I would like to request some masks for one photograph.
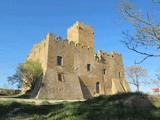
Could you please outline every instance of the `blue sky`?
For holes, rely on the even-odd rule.
[[[124,39],[124,37],[121,32],[131,28],[130,24],[123,20],[121,16],[118,12],[118,4],[120,0],[0,0],[0,88],[5,87],[15,87],[7,84],[7,77],[13,74],[18,64],[23,62],[34,44],[41,41],[47,34],[49,32],[53,33],[66,39],[66,32],[67,28],[74,24],[78,20],[91,26],[94,28],[95,36],[95,53],[100,49],[109,53],[113,50],[117,52],[122,53],[125,67],[133,64],[135,60],[141,60],[142,58],[141,56],[133,52],[128,50],[120,41]],[[140,65],[147,68],[153,77],[157,70],[159,66],[160,68],[159,58],[150,58],[145,61]],[[148,11],[148,4],[155,14],[157,9],[155,6],[152,6],[151,0],[136,0],[137,4],[141,6],[142,10]],[[141,90],[148,92],[150,90],[146,88],[142,88]],[[134,90],[134,87],[131,88]]]

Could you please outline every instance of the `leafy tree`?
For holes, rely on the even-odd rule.
[[[130,22],[132,24],[133,28],[131,31],[123,32],[123,35],[124,33],[126,39],[123,41],[122,41],[127,47],[129,49],[144,56],[144,60],[143,58],[139,63],[143,62],[146,58],[151,57],[160,57],[160,54],[158,53],[160,49],[160,24],[159,19],[160,19],[158,15],[155,17],[153,17],[153,13],[145,13],[141,11],[137,8],[135,3],[134,3],[129,0],[123,0],[120,5],[121,14],[122,14],[124,18]],[[159,5],[160,1],[156,0],[152,0],[154,5]],[[158,10],[157,13],[159,12]],[[156,18],[157,16],[157,20]]]
[[[33,89],[34,85],[36,81],[40,76],[42,74],[42,70],[43,71],[40,63],[36,61],[29,60],[24,63],[20,64],[19,64],[16,70],[16,73],[11,76],[8,77],[8,82],[12,84],[17,84],[18,86],[19,89],[22,85],[22,83],[31,89]]]
[[[138,93],[139,91],[139,87],[141,83],[146,83],[142,81],[144,80],[140,78],[146,78],[147,76],[147,70],[144,68],[139,66],[133,65],[134,66],[130,66],[125,69],[125,72],[129,80],[129,83],[135,85],[136,86]]]

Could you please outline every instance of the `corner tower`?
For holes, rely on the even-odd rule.
[[[70,41],[74,41],[77,45],[78,43],[91,49],[93,49],[94,52],[94,32],[92,27],[78,21],[74,24],[74,25],[69,28],[68,27],[67,34],[67,39]]]

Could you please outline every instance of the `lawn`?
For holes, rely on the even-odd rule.
[[[117,104],[117,100],[125,99],[130,96],[137,94],[138,93],[129,93],[125,94],[120,94],[109,96],[101,96],[91,99],[85,101],[70,103],[66,102],[54,104],[50,104],[47,100],[42,103],[42,105],[34,105],[34,103],[28,103],[22,102],[24,103],[18,103],[14,101],[0,101],[0,119],[2,120],[8,118],[16,119],[38,120],[160,120],[160,109],[143,109],[129,108],[122,105],[124,104]]]

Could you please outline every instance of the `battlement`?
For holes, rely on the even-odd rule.
[[[56,41],[57,44],[66,45],[68,47],[73,47],[71,48],[75,47],[73,48],[78,49],[84,52],[87,51],[85,52],[93,51],[93,48],[90,47],[79,43],[73,42],[75,41],[70,41],[67,39],[65,38],[64,40],[61,36],[57,36],[51,33],[48,33],[47,35],[41,42],[34,44],[30,53],[30,55],[33,54],[35,54],[35,50],[36,51],[42,47],[43,45],[45,47],[47,42],[49,41],[53,43],[50,44],[54,44]]]
[[[73,47],[71,48],[75,47],[73,48],[78,49],[84,52],[88,52],[93,51],[93,48],[90,47],[74,41],[69,41],[66,37],[64,40],[61,36],[57,36],[51,33],[48,33],[46,37],[40,42],[35,44],[34,46],[33,44],[33,47],[31,51],[32,55],[35,51],[35,50],[39,49],[39,47],[43,46],[40,44],[46,44],[47,39],[48,41],[52,41],[53,45],[55,41],[56,42],[62,45],[66,45],[68,47]],[[101,50],[98,50],[98,53],[95,53],[94,56],[95,60],[99,62],[102,61],[104,64],[105,59],[107,59],[107,57],[111,57],[113,58],[117,56],[121,56],[121,54],[119,53],[117,53],[113,51],[110,52],[112,53],[108,53]],[[83,23],[79,23],[82,24],[83,26]]]
[[[100,51],[99,49],[97,54],[96,52],[94,56],[96,61],[100,62],[100,61],[104,63],[105,63],[104,60],[105,62],[108,57],[114,58],[115,57],[119,57],[123,56],[119,53],[117,53],[113,51],[110,53],[105,52],[101,50]]]

